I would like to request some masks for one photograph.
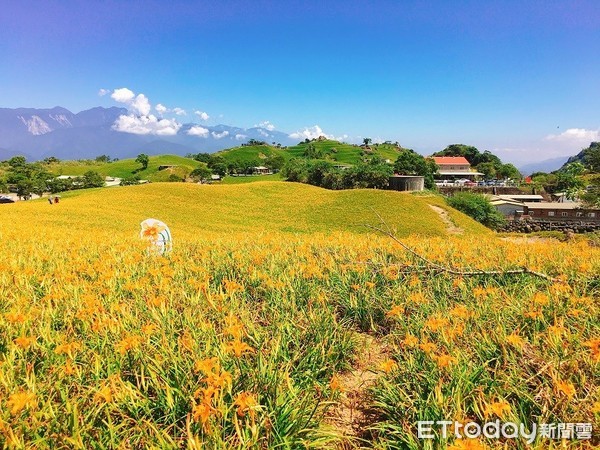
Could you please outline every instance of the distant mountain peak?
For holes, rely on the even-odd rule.
[[[108,108],[94,107],[75,114],[64,108],[58,106],[50,109],[20,108],[14,109],[0,108],[0,146],[2,159],[15,155],[27,155],[29,159],[39,160],[49,156],[65,159],[93,158],[102,154],[117,158],[133,157],[140,153],[173,153],[181,155],[200,152],[212,152],[226,148],[237,146],[251,139],[269,142],[278,142],[284,146],[295,144],[287,133],[259,126],[244,128],[220,124],[212,126],[205,124],[187,123],[179,126],[176,133],[165,135],[149,129],[147,133],[137,133],[114,129],[114,125],[120,117],[125,116],[135,119],[127,109],[114,106]]]
[[[24,117],[22,114],[16,117],[18,117],[22,123],[26,126],[29,133],[33,135],[40,135],[45,134],[52,131],[52,129],[47,122],[44,121],[40,116],[36,115],[32,115],[28,117]]]

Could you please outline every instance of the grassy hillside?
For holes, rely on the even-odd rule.
[[[81,175],[90,170],[95,171],[105,176],[110,176],[122,178],[130,177],[134,175],[138,175],[143,179],[147,179],[151,181],[167,181],[170,175],[174,174],[180,177],[187,176],[192,170],[204,164],[197,161],[187,158],[175,155],[161,155],[157,156],[150,156],[147,169],[138,171],[142,166],[133,159],[125,159],[114,162],[106,163],[97,163],[93,161],[62,161],[59,163],[50,165],[49,170],[57,175]],[[160,171],[157,168],[162,165],[173,165],[177,167]]]
[[[274,156],[282,156],[285,160],[290,159],[290,155],[286,150],[267,145],[254,145],[252,146],[243,146],[222,150],[216,153],[224,158],[226,161],[231,162],[236,161],[243,162],[261,160]]]
[[[347,144],[332,140],[316,140],[309,143],[302,143],[296,146],[287,147],[286,151],[293,157],[302,157],[307,146],[312,144],[325,155],[325,159],[342,164],[356,164],[361,161],[364,155],[378,155],[385,159],[389,159],[395,162],[399,152],[395,146],[387,144],[376,145],[372,144],[369,149],[365,150],[359,146],[355,145]]]
[[[323,154],[323,158],[331,161],[335,163],[352,165],[360,162],[365,155],[378,155],[385,159],[389,159],[394,162],[399,154],[396,146],[388,144],[371,145],[369,149],[365,150],[359,146],[339,142],[332,140],[315,140],[308,143],[302,143],[298,145],[281,149],[267,145],[245,146],[223,150],[216,153],[229,161],[249,161],[262,160],[272,156],[280,155],[286,160],[293,158],[302,158],[308,145],[314,145],[317,150]]]
[[[72,227],[136,232],[140,222],[148,217],[155,217],[169,224],[178,233],[249,231],[315,232],[349,231],[363,233],[368,231],[364,224],[378,224],[377,213],[402,236],[417,233],[426,236],[444,236],[446,227],[427,204],[438,201],[437,197],[422,197],[390,191],[362,190],[331,191],[302,184],[281,182],[258,182],[238,185],[202,185],[179,183],[154,183],[147,185],[64,193],[62,202],[54,209],[44,201],[22,202],[9,209],[5,207],[0,213],[13,215],[7,223],[16,220],[36,220],[40,223],[71,223]],[[453,213],[478,233],[487,233],[485,229],[458,212]]]

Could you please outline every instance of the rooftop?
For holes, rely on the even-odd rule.
[[[523,202],[524,205],[531,209],[547,209],[551,210],[553,209],[572,210],[582,208],[582,205],[579,203],[569,203],[547,202]]]
[[[470,165],[470,164],[467,159],[461,156],[462,157],[451,157],[445,156],[443,157],[433,157],[433,160],[439,165],[448,165],[452,164],[459,165]]]
[[[518,194],[514,195],[504,194],[502,195],[498,195],[499,198],[504,199],[526,200],[528,199],[533,200],[544,200],[543,196],[539,195],[527,194]]]
[[[456,175],[481,176],[485,174],[479,172],[465,171],[457,171],[459,170],[453,171],[443,170],[438,172],[439,175]]]

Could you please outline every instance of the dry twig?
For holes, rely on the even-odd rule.
[[[518,269],[506,270],[462,270],[438,264],[428,259],[420,254],[397,238],[389,227],[377,212],[375,212],[379,218],[381,223],[385,225],[386,229],[370,225],[365,225],[369,228],[379,232],[389,237],[395,242],[408,252],[417,258],[425,262],[427,266],[441,272],[459,276],[502,275],[528,274],[554,282],[558,282],[559,280],[541,272],[534,271],[526,267]]]

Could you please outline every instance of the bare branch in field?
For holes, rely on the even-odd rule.
[[[428,259],[414,250],[399,239],[395,235],[385,223],[379,214],[376,213],[380,220],[386,227],[385,229],[367,224],[366,227],[379,232],[387,236],[402,247],[405,250],[417,258],[425,262],[427,266],[436,270],[458,276],[502,275],[528,274],[554,282],[561,281],[541,272],[534,271],[526,267],[523,267],[519,269],[505,270],[465,270],[444,266],[436,263]]]

